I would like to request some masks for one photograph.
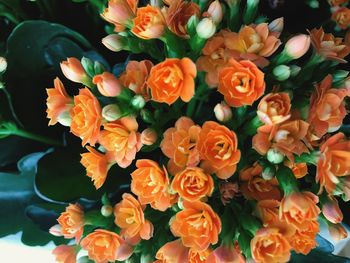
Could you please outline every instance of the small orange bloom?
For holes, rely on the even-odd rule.
[[[137,61],[129,61],[127,65],[124,73],[120,76],[120,80],[123,86],[133,91],[137,94],[142,95],[146,100],[150,99],[150,97],[148,93],[147,86],[146,82],[149,75],[152,67],[153,67],[153,63],[148,60],[144,60],[139,62]]]
[[[185,247],[182,243],[181,239],[178,239],[167,243],[160,248],[156,254],[156,259],[159,259],[153,263],[157,263],[186,262],[188,261],[189,252],[189,248]]]
[[[254,260],[258,263],[271,263],[288,262],[290,258],[290,253],[291,247],[288,241],[284,236],[279,230],[278,228],[263,228],[259,230],[251,241],[251,246],[252,256]]]
[[[328,132],[333,132],[339,129],[347,113],[346,110],[344,100],[347,96],[350,96],[350,90],[343,88],[332,88],[332,76],[328,75],[320,84],[316,86],[316,91],[312,95],[310,101],[310,107],[308,119],[308,123],[310,123],[311,131],[317,138],[320,138]]]
[[[284,163],[285,165],[291,169],[295,177],[298,179],[302,178],[308,174],[308,167],[306,163],[292,163],[291,161],[287,160]]]
[[[88,146],[86,147],[89,152],[81,154],[81,163],[86,169],[87,176],[91,178],[91,179],[94,183],[94,184],[97,190],[98,189],[103,185],[105,181],[111,164],[109,163],[108,158],[107,156],[95,150],[94,148]]]
[[[47,116],[50,120],[48,125],[55,125],[59,121],[62,125],[66,124],[63,122],[59,120],[65,117],[63,116],[70,113],[69,112],[73,105],[73,101],[71,97],[67,94],[63,84],[58,77],[54,81],[54,88],[46,89],[46,90],[48,96],[46,101],[47,107]],[[65,123],[68,124],[69,127],[70,123]]]
[[[149,240],[153,235],[153,227],[152,223],[145,219],[143,210],[146,206],[142,207],[139,201],[134,198],[131,194],[124,193],[122,197],[122,201],[115,205],[114,209],[115,221],[114,219],[115,224],[121,228],[121,235],[127,239],[130,244],[136,244],[142,239]]]
[[[93,78],[93,83],[97,85],[98,91],[104,96],[109,97],[113,97],[117,96],[121,93],[122,89],[122,88],[118,79],[111,73],[107,72],[103,72],[102,74],[96,75]]]
[[[165,19],[161,11],[158,7],[150,6],[152,5],[146,5],[148,6],[137,8],[136,16],[133,20],[133,27],[130,31],[138,37],[144,39],[151,39],[158,38],[162,36],[166,28],[166,24]]]
[[[268,199],[264,200],[258,201],[257,206],[257,212],[265,227],[266,226],[272,225],[275,223],[279,221],[279,212],[280,202],[277,200],[271,199]]]
[[[66,78],[74,82],[81,83],[85,81],[89,78],[86,73],[81,63],[77,58],[71,57],[66,59],[67,60],[60,63],[60,66],[62,71]]]
[[[199,153],[197,147],[197,143],[199,138],[199,134],[201,130],[200,126],[194,124],[194,122],[190,118],[186,117],[182,117],[175,122],[175,127],[167,129],[164,134],[164,137],[160,145],[163,154],[167,156],[170,160],[168,163],[168,169],[171,174],[175,174],[182,170],[186,167],[193,167],[197,166],[200,161]]]
[[[257,113],[261,121],[268,125],[277,124],[281,123],[287,120],[291,117],[290,111],[291,107],[291,103],[290,99],[289,94],[285,92],[279,93],[270,93],[263,97],[259,103]]]
[[[234,246],[230,247],[227,247],[221,246],[217,248],[208,256],[208,257],[206,262],[215,263],[244,263],[246,262],[243,256],[240,252],[238,252]]]
[[[181,59],[173,58],[168,58],[164,61],[154,66],[151,70],[150,75],[147,81],[148,86],[151,92],[152,100],[162,103],[166,103],[169,105],[173,104],[180,96],[184,102],[189,102],[193,96],[195,91],[195,84],[194,80],[196,76],[197,72],[195,64],[187,57]]]
[[[278,186],[278,182],[276,178],[269,180],[265,180],[262,176],[263,169],[260,165],[256,163],[251,167],[246,168],[240,171],[239,177],[242,182],[240,188],[240,189],[244,196],[248,199],[263,200],[268,199],[272,199],[281,200],[281,194],[280,190]]]
[[[305,229],[307,222],[317,220],[320,210],[317,204],[319,200],[317,196],[310,192],[293,192],[282,199],[280,207],[279,214],[280,219],[285,221],[289,224],[293,225],[295,228],[300,230]]]
[[[191,16],[195,15],[198,17],[200,14],[200,8],[197,3],[192,2],[188,2],[181,0],[175,0],[171,2],[169,7],[166,11],[165,19],[170,30],[177,35],[181,37],[187,38],[189,37],[187,34],[186,27],[187,23]]]
[[[305,255],[306,255],[313,249],[317,246],[316,237],[320,230],[319,229],[319,225],[317,221],[313,220],[314,221],[305,222],[306,226],[305,225],[303,229],[297,229],[294,235],[290,238],[289,242],[293,249],[296,253],[301,253]]]
[[[129,166],[135,158],[136,154],[141,148],[142,144],[141,143],[140,133],[137,132],[138,128],[138,124],[134,117],[124,117],[116,121],[107,123],[103,125],[104,129],[100,134],[99,143],[108,151],[108,155],[110,155],[110,158],[114,159],[120,167],[124,168]]]
[[[253,138],[253,147],[260,155],[265,155],[269,149],[274,149],[286,156],[289,160],[294,161],[294,157],[293,154],[300,155],[304,153],[309,151],[305,143],[307,132],[308,134],[309,125],[307,122],[300,120],[290,120],[281,124],[275,125],[265,125],[258,128],[257,133]]]
[[[188,261],[188,263],[203,263],[208,262],[208,259],[207,259],[210,254],[212,250],[209,248],[203,251],[196,251],[192,249],[189,250]]]
[[[324,187],[329,194],[333,195],[336,192],[340,193],[344,193],[349,196],[349,191],[345,181],[350,175],[350,141],[346,140],[344,133],[337,133],[331,137],[321,145],[320,152],[321,150],[321,155],[318,161],[317,166],[316,181],[320,183],[320,193]]]
[[[344,30],[348,28],[350,24],[350,9],[346,7],[341,7],[335,11],[332,15],[331,19],[336,22],[336,23],[340,28]]]
[[[77,254],[75,246],[63,245],[58,245],[52,252],[52,253],[55,257],[55,262],[58,263],[76,263],[76,254]]]
[[[176,196],[171,194],[169,190],[169,180],[167,172],[165,168],[160,168],[158,164],[151,160],[143,159],[141,160],[137,160],[136,165],[137,169],[131,174],[132,179],[131,184],[131,189],[134,194],[137,195],[139,200],[142,205],[150,204],[152,208],[157,210],[164,211],[170,207],[176,200]]]
[[[102,229],[98,229],[88,235],[82,240],[80,244],[83,249],[88,251],[89,258],[97,263],[105,263],[117,261],[123,261],[130,257],[132,253],[132,249],[118,234]]]
[[[79,240],[81,236],[83,231],[84,221],[84,212],[82,208],[79,204],[71,204],[66,208],[65,212],[61,213],[61,214],[57,220],[61,227],[61,232],[66,239],[75,238]]]
[[[91,92],[88,88],[80,89],[79,94],[74,97],[74,105],[70,113],[72,121],[71,124],[71,132],[82,139],[82,144],[83,146],[88,143],[93,146],[94,146],[99,136],[102,116],[102,111],[99,102],[95,96]]]
[[[197,202],[193,202],[183,201],[184,209],[176,214],[174,218],[170,222],[170,228],[174,236],[180,237],[185,247],[189,247],[194,250],[200,251],[204,251],[208,248],[210,244],[216,244],[218,241],[218,236],[221,231],[221,222],[220,218],[212,209],[208,204],[196,201]]]
[[[176,174],[172,182],[171,186],[173,190],[179,194],[179,196],[186,200],[191,201],[198,201],[202,198],[206,196],[211,196],[214,189],[214,182],[211,176],[203,171],[203,169],[196,167],[188,167],[183,171]]]
[[[236,134],[224,126],[212,121],[205,122],[199,135],[198,146],[197,145],[202,161],[201,166],[206,172],[211,173],[215,173],[218,178],[222,179],[226,179],[230,177],[234,174],[236,170],[237,164],[240,160],[241,154],[240,150],[237,147],[238,143]]]
[[[230,59],[227,65],[220,70],[219,71],[219,80],[218,91],[224,95],[225,100],[227,104],[233,107],[238,107],[246,105],[252,105],[257,99],[263,95],[265,88],[264,73],[256,67],[257,66],[250,61],[246,60],[239,61],[239,62],[233,59]]]

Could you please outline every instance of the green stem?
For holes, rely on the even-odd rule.
[[[64,145],[60,142],[47,137],[35,134],[21,129],[17,129],[13,131],[12,130],[12,135],[16,135],[25,138],[40,142],[45,144],[57,146],[62,146]]]
[[[23,125],[16,114],[15,111],[14,107],[12,103],[11,94],[6,90],[8,89],[4,88],[2,89],[6,96],[8,103],[11,113],[11,114],[14,119],[16,123],[22,127],[24,127]]]

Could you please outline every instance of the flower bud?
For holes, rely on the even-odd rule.
[[[110,104],[103,107],[102,111],[102,115],[104,119],[110,122],[114,121],[120,118],[121,118],[122,114],[118,106],[119,105],[114,104]]]
[[[150,255],[146,254],[142,254],[141,256],[140,263],[152,263],[153,261],[153,257]]]
[[[104,217],[108,217],[112,215],[113,213],[113,207],[109,205],[103,205],[101,208],[100,213],[101,211],[101,213]]]
[[[219,1],[217,0],[215,0],[215,1],[211,3],[207,11],[210,17],[213,21],[215,24],[219,24],[222,21],[223,17],[223,12],[222,7]]]
[[[126,39],[122,36],[118,34],[110,34],[102,39],[102,43],[110,50],[116,52],[127,49],[127,43]]]
[[[143,145],[153,145],[157,140],[158,136],[155,130],[150,128],[146,128],[148,129],[143,130],[141,134],[141,141]]]
[[[4,57],[0,57],[0,73],[2,73],[6,71],[7,67],[7,62],[5,58]]]
[[[290,67],[289,67],[285,65],[279,65],[273,69],[273,74],[275,78],[279,81],[283,81],[288,79],[290,76],[291,72]]]
[[[214,113],[216,117],[217,120],[221,122],[225,122],[229,121],[232,117],[232,111],[230,107],[224,102],[222,102],[218,104],[214,107]]]
[[[132,104],[134,108],[138,109],[142,109],[145,105],[146,103],[144,98],[142,97],[144,96],[139,95],[135,95],[131,100],[131,104]]]
[[[290,66],[291,76],[293,77],[297,76],[301,70],[301,67],[300,67],[296,65],[292,65]]]
[[[269,23],[268,27],[271,32],[276,32],[280,34],[283,30],[284,26],[284,19],[285,18],[281,17],[279,18],[278,18],[274,20],[270,23]]]
[[[63,236],[62,232],[62,228],[60,224],[57,224],[53,226],[49,229],[49,233],[54,236],[61,237],[59,236]]]
[[[198,24],[196,28],[196,31],[199,37],[204,39],[208,39],[214,35],[216,31],[216,26],[214,22],[211,18],[203,18]]]
[[[72,57],[66,59],[68,60],[61,62],[60,66],[62,71],[66,78],[74,82],[80,83],[84,83],[88,77],[81,63],[77,58]]]
[[[188,21],[186,26],[188,34],[191,36],[193,36],[196,32],[196,28],[199,22],[198,16],[196,15],[192,15]]]
[[[93,81],[94,84],[96,84],[99,91],[103,96],[110,97],[114,97],[118,96],[121,92],[122,88],[120,83],[118,79],[111,73],[107,72],[104,72],[104,73],[94,76]]]
[[[336,82],[344,80],[349,74],[349,71],[342,70],[338,70],[336,71],[332,74],[333,78],[333,82]]]
[[[342,224],[330,224],[328,227],[329,233],[333,239],[333,240],[338,241],[342,240],[343,239],[347,238],[348,234],[347,231]]]
[[[68,127],[71,125],[71,121],[72,121],[69,111],[65,111],[61,113],[57,118],[57,122],[58,122],[62,125]]]
[[[155,121],[152,113],[148,110],[142,109],[140,112],[141,117],[143,120],[144,121],[147,123],[153,123]]]
[[[0,82],[0,89],[4,89],[5,88],[5,84],[2,82]]]
[[[282,163],[284,159],[284,155],[282,154],[278,151],[274,149],[269,149],[271,150],[268,150],[267,154],[267,158],[269,162],[274,164],[278,164]]]
[[[339,207],[338,202],[334,197],[331,197],[331,199],[328,199],[327,202],[322,205],[322,212],[326,219],[330,222],[334,224],[336,224],[341,223],[343,219],[343,215],[342,212]]]
[[[276,170],[274,166],[266,166],[263,171],[262,174],[263,179],[266,180],[271,180],[275,175]]]
[[[293,59],[297,59],[303,56],[309,50],[311,39],[310,41],[310,36],[304,34],[300,34],[300,35],[295,36],[288,40],[285,46],[285,52],[289,57]]]

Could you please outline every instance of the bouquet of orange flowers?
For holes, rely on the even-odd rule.
[[[60,79],[55,79],[53,88],[47,89],[47,114],[50,126],[59,123],[70,128],[71,133],[80,138],[82,146],[81,164],[97,190],[111,177],[123,177],[124,184],[118,199],[105,193],[99,207],[85,207],[77,203],[69,205],[50,230],[52,234],[75,240],[74,244],[58,246],[53,252],[59,262],[75,262],[78,254],[82,256],[79,262],[87,262],[88,258],[99,263],[119,261],[134,262],[249,262],[266,263],[295,261],[310,262],[303,255],[312,254],[321,242],[318,236],[321,224],[326,225],[332,238],[339,241],[347,236],[338,200],[348,201],[350,197],[350,141],[343,132],[349,128],[342,124],[347,115],[346,100],[350,93],[348,73],[338,68],[350,51],[349,34],[343,38],[324,31],[322,27],[297,35],[284,35],[284,19],[280,18],[270,21],[266,17],[259,15],[258,0],[195,1],[173,0],[154,0],[142,5],[136,0],[110,0],[101,16],[114,26],[101,42],[109,49],[116,52],[124,50],[130,54],[125,63],[119,64],[112,69],[100,62],[84,57],[80,60],[71,57],[61,63],[61,69],[66,78],[83,86],[72,96],[67,93]],[[339,13],[345,1],[330,1],[334,10],[333,16],[342,29],[347,29],[349,21]]]

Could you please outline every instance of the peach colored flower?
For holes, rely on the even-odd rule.
[[[219,189],[221,197],[221,202],[225,205],[229,204],[234,197],[239,194],[239,188],[237,183],[229,182],[223,182],[219,184]]]
[[[284,92],[278,93],[270,93],[264,96],[260,101],[258,106],[257,115],[261,121],[268,125],[277,124],[281,123],[287,120],[291,117],[290,111],[291,107],[291,101],[288,93]]]
[[[74,82],[81,83],[82,83],[88,79],[88,77],[81,63],[77,58],[71,57],[66,59],[67,60],[60,63],[60,66],[62,71],[66,78]]]
[[[342,240],[348,237],[348,233],[344,226],[341,224],[329,224],[328,229],[331,236],[333,240],[338,241]]]
[[[346,7],[341,7],[338,9],[332,14],[331,19],[336,22],[337,26],[344,30],[348,28],[350,24],[350,9]]]
[[[171,186],[173,190],[179,194],[179,196],[186,200],[191,201],[197,201],[201,200],[204,196],[209,196],[213,193],[214,187],[214,182],[211,175],[207,174],[203,169],[196,167],[187,167],[186,169],[176,174],[172,181]]]
[[[155,130],[151,128],[146,128],[146,129],[142,131],[141,136],[141,143],[144,145],[152,145],[157,142],[158,136]]]
[[[188,263],[203,263],[207,262],[207,259],[210,254],[212,250],[213,249],[209,248],[203,251],[198,251],[191,249],[189,251],[188,259]]]
[[[99,102],[95,96],[91,92],[88,88],[80,89],[79,94],[74,97],[74,105],[70,113],[72,121],[71,124],[71,132],[82,139],[82,144],[83,146],[88,143],[93,146],[94,146],[99,136],[102,116],[102,111]]]
[[[138,196],[138,199],[142,205],[150,204],[152,208],[157,210],[164,211],[170,207],[176,200],[176,195],[170,194],[169,188],[170,186],[169,180],[167,172],[165,168],[160,168],[158,164],[154,161],[145,159],[140,159],[142,160],[137,160],[136,165],[137,169],[131,174],[132,179],[131,184],[131,189],[134,194]]]
[[[132,253],[132,248],[117,234],[113,232],[102,229],[96,229],[82,240],[80,244],[83,249],[88,251],[89,258],[97,263],[105,263],[117,261],[123,261],[130,257]]]
[[[303,34],[299,34],[289,39],[285,45],[284,53],[291,59],[298,59],[304,55],[306,54],[310,47],[311,39],[308,35]]]
[[[55,262],[58,263],[76,263],[76,254],[77,254],[75,246],[63,245],[58,245],[52,252],[52,253],[55,257]]]
[[[75,238],[79,240],[83,231],[84,221],[84,212],[82,207],[78,204],[69,204],[66,208],[64,213],[63,211],[57,220],[59,224],[61,227],[61,232],[66,239]]]
[[[60,119],[64,118],[64,115],[69,114],[69,112],[73,105],[73,101],[72,99],[67,93],[63,84],[60,80],[59,78],[55,78],[54,83],[54,88],[46,89],[47,94],[48,96],[46,102],[47,108],[46,112],[47,116],[50,120],[48,125],[54,125],[58,122],[60,122]]]
[[[165,19],[161,11],[158,7],[154,7],[150,5],[146,5],[148,6],[137,8],[136,16],[133,20],[133,27],[130,31],[138,37],[144,39],[151,39],[158,38],[162,36],[166,28],[166,24]]]
[[[111,166],[114,163],[109,163],[108,157],[106,155],[99,152],[94,149],[94,148],[88,146],[86,147],[89,152],[81,154],[81,158],[82,157],[80,162],[86,169],[87,176],[90,177],[93,182],[96,189],[99,189],[104,183],[107,177],[108,171]]]
[[[317,204],[319,200],[317,196],[310,192],[294,192],[282,198],[280,207],[279,214],[280,219],[285,221],[289,224],[293,225],[296,229],[301,230],[305,228],[307,222],[316,220],[320,212],[320,210]]]
[[[206,262],[211,263],[244,263],[246,262],[242,254],[237,251],[234,246],[228,247],[223,246],[219,246],[209,255]]]
[[[172,32],[181,37],[188,38],[186,27],[187,23],[191,16],[195,15],[198,17],[200,14],[200,8],[197,3],[192,2],[188,2],[181,0],[175,0],[171,2],[169,7],[166,11],[165,17],[167,25]]]
[[[134,198],[131,194],[124,193],[122,197],[122,201],[115,205],[114,210],[115,224],[121,228],[121,235],[132,244],[137,244],[141,239],[148,240],[153,236],[153,226],[151,222],[145,219],[143,210],[145,209],[145,206],[141,206],[140,202]]]
[[[208,204],[196,201],[192,202],[184,201],[183,203],[184,209],[176,214],[170,221],[170,228],[174,236],[180,237],[185,247],[189,247],[194,250],[201,251],[207,250],[210,244],[216,244],[218,241],[218,236],[221,231],[221,222],[220,218],[212,209]]]
[[[248,167],[240,171],[239,177],[241,182],[240,189],[244,196],[248,199],[263,200],[268,199],[272,199],[281,200],[281,194],[280,190],[278,186],[278,182],[276,178],[269,180],[265,180],[262,176],[263,169],[260,165],[256,163],[252,167]]]
[[[319,139],[328,132],[333,132],[339,129],[347,113],[346,111],[344,99],[348,96],[350,96],[350,90],[343,88],[332,88],[332,76],[328,75],[320,84],[316,86],[316,90],[311,96],[310,103],[310,107],[308,119],[308,123],[310,123],[311,132]]]
[[[230,177],[234,174],[236,170],[237,164],[240,160],[241,154],[240,150],[238,148],[238,144],[237,137],[235,133],[224,126],[212,121],[208,121],[204,123],[204,124],[200,133],[199,134],[199,138],[197,146],[202,160],[201,166],[206,172],[211,173],[215,173],[218,178],[222,179],[226,179]]]
[[[329,195],[331,196],[328,196],[328,200],[322,204],[322,213],[327,220],[332,223],[335,224],[341,223],[343,220],[343,214],[340,208],[339,207],[337,199],[333,196]]]
[[[124,73],[120,76],[120,80],[123,86],[133,91],[137,94],[142,95],[146,100],[150,100],[150,95],[149,95],[146,82],[149,75],[152,67],[153,67],[153,63],[151,61],[147,60],[143,60],[139,62],[137,61],[129,61],[127,65]]]
[[[239,62],[231,58],[228,63],[224,67],[219,70],[219,80],[218,91],[224,95],[225,100],[227,104],[233,107],[238,107],[246,105],[252,105],[257,99],[263,95],[265,88],[264,73],[256,67],[257,66],[250,61],[246,60],[239,61]]]
[[[290,168],[292,171],[295,177],[298,179],[302,178],[308,174],[308,167],[306,163],[293,163],[289,160],[285,160],[284,165]]]
[[[122,89],[121,85],[118,79],[111,73],[107,72],[103,72],[102,74],[96,75],[93,78],[93,83],[97,85],[98,90],[103,96],[110,97],[115,97],[119,95],[121,93]]]
[[[258,263],[271,263],[288,262],[290,258],[290,253],[291,247],[287,239],[280,232],[278,228],[263,228],[259,230],[251,241],[250,245],[251,245],[252,256],[254,260]]]
[[[164,61],[154,66],[151,70],[147,83],[151,93],[152,100],[158,102],[162,103],[166,103],[169,105],[173,104],[180,96],[184,102],[189,102],[194,95],[195,85],[194,79],[195,79],[197,72],[195,64],[187,57],[181,59],[173,58],[168,58]]]
[[[135,158],[136,154],[141,148],[142,144],[141,143],[140,133],[137,132],[138,128],[138,124],[135,118],[130,116],[128,117],[124,117],[116,121],[107,123],[103,125],[104,129],[100,134],[99,139],[99,143],[109,152],[106,154],[110,155],[110,158],[115,160],[120,167],[124,168],[129,166]]]
[[[350,141],[346,139],[345,135],[342,133],[337,133],[324,142],[320,147],[321,155],[317,163],[316,182],[320,182],[320,192],[322,192],[323,187],[330,194],[332,195],[337,192],[338,193],[344,193],[349,197],[349,189],[345,181],[350,174]]]
[[[289,240],[290,244],[295,252],[297,253],[301,253],[305,255],[309,254],[309,253],[312,249],[316,248],[317,244],[316,240],[316,236],[319,232],[320,231],[318,222],[315,220],[311,221],[310,221],[303,223],[306,224],[303,229],[297,229],[295,233]]]
[[[262,200],[258,201],[256,208],[257,209],[257,213],[264,225],[265,226],[273,225],[275,223],[279,221],[279,211],[280,203],[278,200],[272,199],[264,199],[266,200]]]
[[[347,63],[344,59],[350,52],[350,47],[347,43],[343,41],[343,38],[338,37],[334,37],[334,35],[330,33],[325,33],[322,27],[318,29],[314,28],[309,32],[311,39],[312,44],[317,53],[321,55],[325,58],[330,60],[334,60],[343,63]]]
[[[109,0],[108,2],[108,6],[101,15],[105,20],[113,24],[114,24],[116,32],[120,32],[124,31],[126,26],[130,26],[135,15],[138,3],[138,0]]]
[[[258,128],[257,133],[253,138],[253,147],[260,155],[265,155],[269,149],[274,149],[284,155],[293,162],[294,158],[293,154],[300,155],[309,151],[305,143],[307,132],[308,134],[309,125],[307,122],[300,120],[290,120],[281,124],[275,125],[265,125]]]
[[[162,141],[160,145],[163,154],[169,158],[168,167],[169,172],[174,175],[178,172],[183,170],[186,167],[192,167],[197,166],[200,161],[199,153],[197,147],[197,143],[199,138],[199,134],[201,130],[200,126],[194,124],[194,123],[190,118],[186,117],[180,117],[176,122],[174,127],[168,129],[164,132],[164,136]]]
[[[183,245],[181,239],[178,239],[167,243],[160,248],[156,254],[156,259],[159,259],[153,263],[159,263],[186,262],[188,261],[189,249]]]

